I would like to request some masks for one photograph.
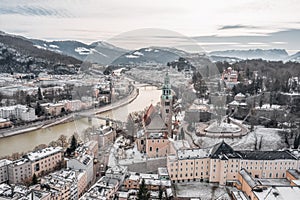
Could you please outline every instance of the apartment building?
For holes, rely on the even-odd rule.
[[[12,164],[12,161],[6,159],[2,159],[1,161],[0,159],[0,184],[3,183],[8,182],[8,166],[11,162]]]
[[[8,166],[8,183],[10,184],[14,184],[21,183],[25,180],[27,179],[31,179],[33,175],[32,170],[32,165],[29,159],[23,158],[16,160],[11,162]]]
[[[46,185],[52,189],[59,191],[60,195],[63,199],[77,200],[83,193],[87,186],[86,172],[82,170],[62,170],[50,174],[42,178],[41,179],[41,184]]]
[[[258,178],[285,178],[286,174],[286,170],[299,168],[298,163],[298,159],[288,151],[236,151],[223,141],[217,144],[213,148],[203,149],[192,149],[178,150],[175,155],[168,156],[167,161],[167,166],[170,179],[174,182],[178,182],[201,181],[205,180],[218,183],[222,185],[231,184],[237,180],[239,171],[244,168],[249,171],[250,174]]]
[[[87,174],[87,184],[89,185],[92,181],[94,177],[94,168],[93,157],[87,154],[82,154],[74,158],[68,160],[67,163],[67,168],[78,170],[85,170]]]
[[[25,121],[32,121],[36,119],[37,118],[35,114],[35,110],[34,108],[30,108],[24,105],[22,105],[18,104],[18,105],[4,107],[0,107],[0,118],[9,119],[19,119]]]
[[[38,176],[40,176],[46,173],[53,171],[58,167],[60,166],[63,158],[62,151],[62,147],[49,147],[44,149],[29,153],[24,156],[26,158],[31,162],[31,171],[32,169],[31,175],[35,174]]]

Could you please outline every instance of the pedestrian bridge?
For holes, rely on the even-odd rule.
[[[94,118],[107,121],[112,122],[116,127],[117,128],[122,128],[126,126],[126,122],[125,122],[118,120],[117,120],[107,117],[100,116],[95,114],[81,113],[78,113],[74,114],[74,117],[77,118],[88,118],[89,122],[90,121]]]

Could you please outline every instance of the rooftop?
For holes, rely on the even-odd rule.
[[[34,161],[38,160],[42,158],[49,157],[47,156],[53,155],[62,151],[62,147],[49,147],[38,151],[32,152],[27,154],[26,156],[29,160]]]
[[[254,160],[278,160],[276,159],[283,160],[287,160],[285,159],[292,160],[296,160],[296,156],[295,158],[290,152],[286,151],[251,151],[245,150],[243,151],[235,151],[243,158],[241,159]]]
[[[6,159],[2,159],[1,161],[0,159],[0,167],[2,167],[7,165],[13,162],[11,161]]]

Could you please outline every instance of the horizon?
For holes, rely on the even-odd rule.
[[[50,41],[69,40],[74,40],[89,44],[96,41],[109,41],[111,38],[130,31],[148,28],[171,30],[194,40],[196,44],[201,46],[206,52],[228,50],[271,49],[285,49],[290,55],[300,51],[300,15],[298,11],[300,7],[296,0],[282,1],[256,0],[236,1],[238,0],[222,1],[217,0],[209,1],[198,1],[194,0],[174,2],[170,0],[155,2],[146,0],[142,2],[137,0],[123,1],[97,1],[93,0],[63,1],[53,0],[50,4],[45,1],[30,0],[22,2],[15,0],[0,0],[2,7],[0,11],[0,21],[10,23],[0,23],[0,30],[10,34],[20,35],[25,37]]]

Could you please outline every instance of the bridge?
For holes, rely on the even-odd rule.
[[[115,126],[116,124],[116,128],[121,128],[125,127],[127,123],[119,120],[112,119],[108,117],[99,116],[95,114],[89,113],[75,113],[74,116],[76,118],[88,118],[88,121],[91,121],[93,117],[94,118],[107,121],[112,122]]]

